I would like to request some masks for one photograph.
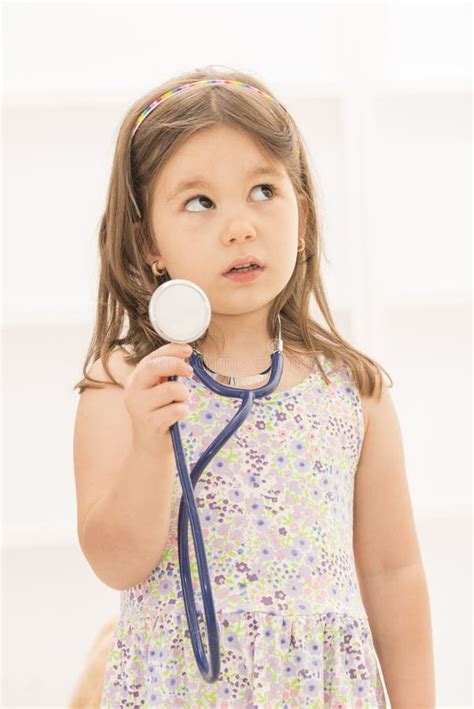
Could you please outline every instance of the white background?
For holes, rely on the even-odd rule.
[[[382,364],[394,380],[393,394],[403,434],[409,484],[430,593],[436,664],[437,707],[471,707],[471,220],[471,69],[472,23],[470,3],[358,3],[245,3],[3,3],[3,368],[3,484],[4,604],[3,707],[65,707],[95,634],[118,610],[118,594],[101,583],[83,558],[77,541],[72,439],[78,393],[72,387],[79,380],[94,321],[98,268],[97,239],[118,128],[129,106],[144,93],[177,74],[213,63],[245,71],[264,81],[291,112],[303,132],[319,194],[326,255],[323,273],[333,314],[342,335]]]

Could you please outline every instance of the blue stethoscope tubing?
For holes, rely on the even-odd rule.
[[[218,679],[220,668],[220,652],[219,629],[216,616],[207,560],[200,522],[194,496],[194,489],[204,469],[212,459],[248,417],[254,400],[272,394],[279,384],[283,368],[282,344],[280,339],[278,347],[271,355],[271,371],[269,381],[264,385],[256,389],[241,389],[224,385],[211,377],[206,371],[202,363],[201,355],[194,350],[189,360],[194,372],[203,384],[219,395],[242,399],[242,404],[235,415],[201,456],[189,474],[183,449],[179,427],[179,422],[175,422],[170,428],[177,466],[183,493],[180,503],[178,521],[178,552],[183,598],[192,647],[197,665],[204,679],[211,684]],[[195,551],[206,624],[210,662],[207,659],[199,629],[189,559],[188,536],[188,517],[190,522]],[[177,379],[177,374],[169,377],[172,382]]]

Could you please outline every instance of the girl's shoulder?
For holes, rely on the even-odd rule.
[[[371,401],[369,397],[361,395],[356,379],[351,369],[347,364],[336,357],[332,357],[322,353],[318,358],[323,369],[327,377],[333,382],[341,383],[345,385],[350,384],[354,390],[356,395],[359,400],[364,422],[364,428],[367,429],[369,418],[369,413]]]
[[[105,364],[102,358],[97,359],[92,365],[88,373],[92,377],[107,383],[114,384],[114,383],[105,369],[106,365],[114,379],[122,386],[125,386],[127,379],[136,366],[126,361],[126,357],[129,353],[122,347],[118,346],[109,352]]]

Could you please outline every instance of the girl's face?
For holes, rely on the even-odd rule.
[[[171,278],[187,279],[194,282],[204,290],[209,299],[213,313],[225,315],[243,314],[269,305],[283,289],[292,275],[297,257],[299,220],[298,200],[287,172],[280,163],[268,159],[247,133],[233,126],[221,125],[204,129],[187,139],[174,153],[162,168],[155,182],[152,199],[152,225],[157,249],[147,259],[150,264],[159,257],[158,268],[166,268]],[[236,282],[222,275],[230,268],[231,261],[249,255],[255,256],[266,267],[257,278],[248,282]],[[304,238],[304,225],[300,224],[300,237]]]

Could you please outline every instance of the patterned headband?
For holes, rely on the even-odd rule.
[[[184,91],[198,85],[226,84],[249,90],[257,93],[276,103],[289,115],[290,115],[286,108],[272,96],[252,85],[241,81],[225,79],[205,79],[190,82],[169,90],[153,101],[144,109],[137,119],[131,134],[127,156],[127,163],[129,190],[130,196],[134,209],[136,217],[135,221],[141,220],[142,216],[137,203],[134,197],[132,188],[131,159],[131,147],[134,136],[144,119],[161,103],[176,94]]]

